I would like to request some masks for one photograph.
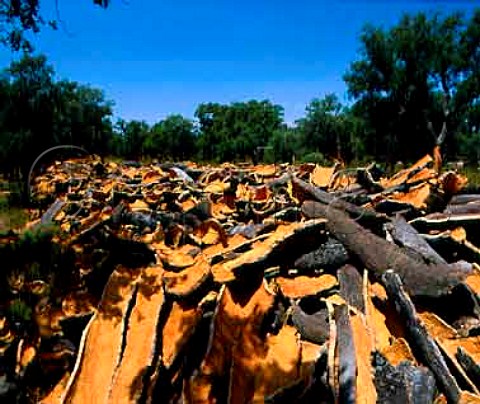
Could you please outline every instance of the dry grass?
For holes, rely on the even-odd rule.
[[[11,205],[10,198],[9,184],[5,182],[0,182],[0,233],[8,232],[9,230],[21,227],[28,221],[28,215],[25,209],[17,206]]]
[[[480,168],[475,167],[471,166],[466,166],[463,170],[459,171],[468,178],[468,187],[471,188],[479,189],[480,187]]]

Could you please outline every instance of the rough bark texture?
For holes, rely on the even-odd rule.
[[[343,265],[348,261],[349,257],[348,253],[342,243],[331,237],[329,237],[326,242],[316,249],[301,256],[294,262],[294,266],[301,271],[309,272],[312,271],[334,271]]]
[[[356,403],[357,399],[356,383],[357,367],[355,348],[348,310],[348,306],[344,305],[335,307],[335,320],[337,324],[337,341],[336,348],[338,353],[339,369],[339,400],[343,403]]]
[[[429,265],[416,261],[410,257],[399,247],[375,235],[360,225],[340,210],[311,201],[306,201],[302,206],[302,210],[307,217],[323,217],[328,219],[327,228],[337,239],[341,241],[350,252],[358,257],[377,279],[390,267],[400,276],[407,291],[414,296],[438,296],[446,293],[463,280],[467,274],[453,269],[445,265]]]
[[[356,308],[365,314],[365,304],[363,290],[363,281],[362,277],[358,271],[354,266],[350,265],[345,265],[337,271],[337,275],[339,280],[340,288],[340,294],[347,303],[351,306]]]
[[[407,248],[421,258],[427,263],[436,264],[446,264],[446,262],[420,235],[402,216],[398,215],[392,220],[391,224],[386,225],[393,238],[399,245]]]
[[[409,297],[404,290],[399,276],[394,272],[390,270],[383,275],[382,279],[388,294],[389,298],[393,300],[398,313],[406,323],[408,332],[407,337],[414,348],[418,351],[426,365],[427,365],[435,376],[439,387],[448,399],[453,402],[458,402],[461,395],[461,390],[451,373],[443,357],[439,348],[417,315],[415,308]]]

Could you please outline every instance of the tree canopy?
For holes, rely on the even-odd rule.
[[[259,147],[266,147],[269,140],[273,133],[280,128],[283,122],[283,107],[273,104],[267,100],[260,101],[252,100],[247,102],[238,102],[227,105],[215,103],[200,104],[194,114],[199,123],[200,135],[198,141],[198,146],[202,159],[222,161],[237,159],[253,159],[258,153]]]
[[[4,70],[0,77],[0,155],[0,162],[5,172],[12,176],[18,177],[21,172],[25,176],[37,156],[46,149],[61,144],[76,145],[101,154],[106,154],[111,130],[109,117],[111,116],[113,103],[105,98],[103,91],[89,86],[66,80],[56,81],[53,68],[48,64],[45,55],[36,56],[24,55],[21,59],[12,63],[10,67]]]
[[[214,162],[232,161],[311,161],[326,163],[338,160],[346,163],[372,159],[393,164],[396,160],[413,161],[439,144],[448,158],[464,157],[475,163],[480,159],[480,9],[468,17],[456,13],[449,15],[421,13],[403,16],[397,24],[387,29],[368,25],[361,32],[359,53],[344,75],[350,97],[350,105],[343,105],[334,93],[314,98],[306,105],[304,116],[292,124],[284,123],[284,107],[269,100],[250,100],[225,104],[213,102],[199,104],[192,119],[176,114],[171,114],[151,125],[145,121],[113,119],[113,102],[107,98],[102,90],[69,80],[57,80],[53,69],[43,55],[25,54],[0,73],[0,170],[9,177],[24,178],[35,158],[47,148],[63,144],[74,145],[103,156],[111,155],[129,159],[187,160],[191,159]]]
[[[460,14],[446,15],[420,13],[416,15],[405,15],[397,25],[387,30],[380,27],[366,26],[361,35],[361,52],[359,60],[353,62],[344,77],[350,94],[355,102],[356,111],[365,118],[373,131],[375,152],[379,152],[379,143],[387,146],[383,158],[390,159],[395,155],[403,159],[411,159],[429,150],[435,145],[445,140],[451,153],[458,151],[458,132],[478,129],[478,115],[480,88],[480,9],[468,20]]]
[[[45,24],[56,30],[58,21],[54,20],[46,21],[42,15],[41,10],[41,4],[40,0],[4,0],[0,2],[0,41],[5,45],[16,51],[21,50],[28,51],[32,51],[32,45],[28,38],[28,34],[37,34]],[[109,5],[109,0],[90,0],[96,5],[105,8]],[[58,1],[56,5],[58,8]]]

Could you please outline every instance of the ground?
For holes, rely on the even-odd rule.
[[[23,209],[18,207],[10,206],[9,203],[9,197],[10,193],[8,185],[5,181],[0,181],[0,233],[3,233],[13,228],[21,227],[25,224],[28,219],[27,212]]]

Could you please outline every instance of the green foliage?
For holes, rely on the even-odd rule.
[[[66,81],[54,81],[54,69],[48,64],[45,55],[35,56],[24,55],[21,59],[15,61],[4,71],[0,78],[0,170],[11,180],[23,179],[25,187],[29,171],[35,159],[49,147],[64,144],[75,145],[104,156],[108,151],[112,130],[110,120],[113,104],[105,98],[104,93],[100,90],[74,82]]]
[[[47,277],[58,269],[56,263],[57,259],[62,252],[60,246],[52,241],[54,235],[58,233],[58,229],[53,225],[50,224],[46,225],[39,225],[24,231],[16,242],[0,246],[0,260],[4,266],[4,275],[9,271],[29,266],[33,262],[39,263],[38,271],[41,271],[42,276]]]
[[[45,248],[51,245],[52,238],[58,233],[58,229],[55,225],[51,224],[40,224],[24,231],[18,241],[17,247],[27,252],[31,255],[35,256],[42,253]]]
[[[0,274],[0,293],[7,296],[11,293],[9,280],[21,278],[26,286],[29,282],[40,280],[46,283],[49,293],[57,293],[78,283],[78,269],[75,264],[75,252],[70,248],[64,247],[53,238],[58,232],[58,228],[52,225],[39,225],[22,233],[16,242],[5,244],[0,244],[0,262],[2,262],[2,270]],[[16,295],[30,305],[34,302],[28,289],[21,288]]]
[[[149,134],[149,127],[146,122],[134,120],[127,122],[123,120],[119,120],[116,125],[116,141],[115,145],[116,149],[116,153],[130,159],[140,160],[144,154],[144,144]]]
[[[212,162],[235,161],[271,162],[300,161],[330,162],[338,159],[346,163],[364,161],[371,158],[392,163],[398,160],[411,161],[432,150],[434,145],[443,143],[442,151],[450,156],[463,155],[473,162],[478,160],[480,121],[480,9],[468,19],[459,14],[446,15],[422,13],[404,16],[396,25],[388,29],[368,25],[360,33],[361,51],[357,60],[351,64],[344,77],[353,103],[346,108],[335,94],[327,94],[322,98],[315,98],[306,106],[305,115],[290,128],[283,122],[283,108],[267,100],[228,103],[202,103],[197,107],[193,121],[175,113],[151,126],[141,120],[111,122],[113,104],[100,90],[68,80],[56,81],[53,70],[44,56],[23,56],[0,74],[0,170],[10,180],[25,179],[34,159],[47,148],[62,144],[76,145],[96,154],[133,160],[154,159],[165,161],[194,159]]]
[[[198,120],[200,132],[197,145],[201,159],[208,161],[217,161],[257,159],[258,147],[265,147],[275,131],[281,128],[283,117],[283,108],[267,100],[259,101],[252,100],[247,102],[239,102],[228,105],[223,105],[215,103],[200,104],[195,112],[195,116]]]
[[[476,165],[474,166],[465,166],[464,170],[461,171],[462,175],[466,176],[468,178],[468,182],[465,191],[467,192],[474,193],[478,193],[480,190],[480,171],[479,167]]]
[[[95,152],[101,155],[105,155],[108,151],[109,141],[112,129],[109,117],[112,115],[113,102],[106,100],[103,91],[74,82],[66,81],[61,81],[55,84],[55,112],[53,122],[54,143],[59,143],[72,144],[83,147],[87,150],[94,148]]]
[[[14,299],[9,305],[7,310],[9,317],[15,321],[20,321],[27,322],[32,319],[32,308],[24,301],[20,299]]]
[[[463,133],[459,135],[459,142],[460,146],[459,148],[460,154],[466,158],[470,163],[476,163],[480,162],[480,132],[472,133],[467,134]]]
[[[480,10],[476,10],[470,21],[457,13],[450,15],[428,14],[405,15],[397,25],[388,30],[366,25],[361,35],[361,49],[360,59],[352,63],[344,77],[350,94],[356,101],[355,110],[368,124],[373,135],[366,139],[368,153],[390,161],[394,159],[412,160],[431,150],[435,144],[445,142],[450,155],[458,151],[459,139],[455,136],[467,120],[478,122],[478,101],[480,94],[480,80],[478,43],[480,38],[478,26],[480,19]]]
[[[319,152],[311,152],[304,155],[299,156],[298,162],[301,163],[315,163],[321,165],[329,165],[332,163],[327,160],[323,154]]]
[[[295,154],[295,149],[298,142],[298,134],[296,128],[290,128],[286,126],[274,131],[268,142],[267,148],[265,150],[263,157],[264,163],[287,162],[292,162]]]
[[[45,21],[40,12],[40,0],[5,0],[0,2],[0,17],[2,24],[0,31],[0,41],[9,48],[15,51],[23,50],[24,51],[32,51],[33,47],[29,39],[29,34],[37,34],[46,24],[55,30],[57,27],[57,21],[53,20]],[[109,2],[108,0],[93,0],[93,4],[106,8]],[[55,4],[58,8],[58,3]]]
[[[306,106],[306,116],[297,121],[297,143],[295,149],[299,156],[299,160],[303,160],[301,156],[314,152],[318,152],[332,160],[338,159],[345,161],[350,161],[353,159],[358,159],[359,154],[363,152],[362,144],[367,132],[365,123],[361,117],[355,115],[353,110],[342,106],[337,97],[333,94],[328,94],[322,99],[314,99]]]
[[[144,147],[148,155],[164,160],[169,159],[176,161],[189,159],[194,156],[196,139],[193,122],[178,114],[169,116],[163,120],[153,125],[144,142]]]
[[[21,201],[17,184],[10,184],[7,182],[0,181],[0,233],[5,234],[10,230],[23,227],[28,220],[28,215],[26,211],[18,206]]]

